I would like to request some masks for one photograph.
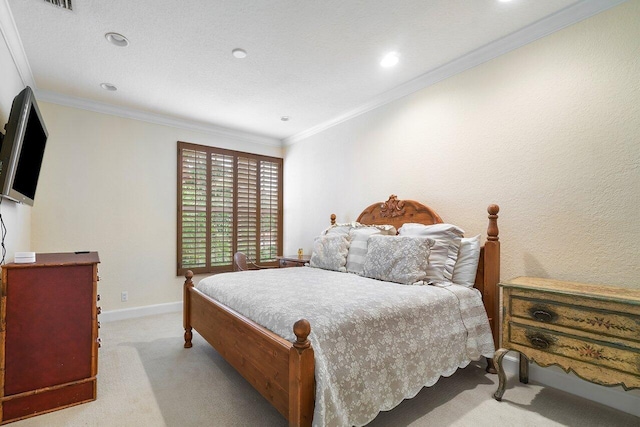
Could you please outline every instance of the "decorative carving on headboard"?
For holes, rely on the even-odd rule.
[[[387,202],[382,203],[380,206],[380,216],[394,218],[392,217],[402,216],[406,213],[404,208],[405,202],[397,199],[397,196],[392,194],[389,198]]]
[[[430,208],[420,203],[413,200],[399,200],[395,194],[392,194],[386,202],[379,202],[368,207],[360,214],[356,221],[368,225],[379,224],[377,225],[387,224],[392,225],[398,229],[405,223],[411,222],[427,224],[443,223],[442,218]]]

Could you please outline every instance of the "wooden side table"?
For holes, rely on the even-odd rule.
[[[506,376],[501,362],[507,352],[513,350],[520,353],[520,382],[528,383],[528,362],[534,362],[541,366],[558,365],[567,372],[572,371],[582,379],[602,385],[621,385],[625,390],[640,388],[640,300],[640,289],[633,289],[585,284],[529,277],[519,277],[500,284],[502,300],[502,333],[500,347],[496,352],[494,358],[499,377],[499,386],[494,395],[495,400],[501,400],[505,390]]]
[[[299,267],[303,266],[310,261],[310,255],[303,255],[299,256],[295,255],[293,256],[277,256],[278,264],[280,268],[295,267]]]

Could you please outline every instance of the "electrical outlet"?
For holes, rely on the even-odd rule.
[[[122,293],[121,291],[121,302],[127,302],[128,300],[128,293],[127,291],[123,291]]]

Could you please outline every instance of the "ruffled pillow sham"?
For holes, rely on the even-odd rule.
[[[334,234],[349,234],[350,231],[354,229],[365,228],[374,228],[380,230],[381,234],[388,235],[397,235],[397,230],[394,226],[390,225],[370,225],[362,224],[358,222],[354,221],[349,223],[337,223],[329,227],[322,232],[321,235]]]
[[[350,242],[348,234],[331,234],[329,235],[319,236],[314,239],[313,249],[309,264],[312,267],[341,272],[346,272],[346,261]]]
[[[429,259],[429,264],[427,272],[427,280],[438,282],[453,282],[453,275],[461,242],[465,232],[460,228],[454,225],[445,223],[429,225],[414,223],[405,223],[399,230],[399,236],[427,237],[434,240],[435,242],[431,249]]]
[[[373,235],[369,237],[367,253],[363,268],[363,275],[367,277],[392,282],[404,284],[412,284],[425,280],[427,276],[428,263],[431,246],[435,243],[433,239],[424,237],[394,236]]]

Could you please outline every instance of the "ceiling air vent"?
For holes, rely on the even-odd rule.
[[[72,0],[44,0],[44,1],[52,4],[61,8],[69,10],[72,10]]]

